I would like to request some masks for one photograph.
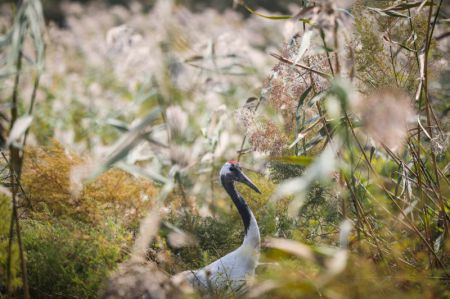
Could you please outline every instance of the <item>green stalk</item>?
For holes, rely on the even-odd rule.
[[[428,90],[428,58],[431,42],[432,36],[436,22],[442,2],[441,0],[438,5],[435,18],[433,24],[431,24],[432,15],[433,11],[433,1],[431,1],[429,11],[428,17],[427,32],[425,48],[424,67],[424,76],[423,91],[425,100],[425,104],[427,119],[428,133],[431,138],[433,138],[432,123],[432,109],[429,97]],[[435,182],[438,193],[438,197],[441,207],[441,214],[443,218],[444,234],[444,240],[448,234],[448,223],[446,215],[445,204],[440,188],[439,173],[435,154],[432,150],[430,151],[435,178]]]

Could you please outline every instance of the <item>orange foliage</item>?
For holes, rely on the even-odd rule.
[[[53,216],[69,217],[88,222],[97,223],[111,218],[127,225],[137,222],[142,214],[146,212],[152,205],[152,199],[157,192],[156,187],[147,180],[136,178],[124,171],[117,169],[111,169],[92,181],[83,185],[79,193],[75,195],[71,187],[70,176],[75,167],[82,165],[84,161],[80,157],[68,152],[59,144],[55,142],[52,146],[44,149],[40,148],[28,148],[24,165],[22,184],[30,199],[35,212],[46,210]],[[44,217],[45,213],[35,213],[35,216]]]

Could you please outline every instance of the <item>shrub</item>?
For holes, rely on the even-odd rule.
[[[123,260],[126,255],[126,249],[132,239],[132,234],[116,223],[110,221],[101,226],[93,226],[77,221],[67,219],[63,220],[58,219],[46,220],[29,220],[22,221],[24,245],[27,251],[27,263],[30,285],[30,291],[33,298],[95,298],[101,284],[117,263]]]
[[[103,223],[108,219],[112,218],[131,227],[136,226],[140,218],[152,205],[152,197],[156,194],[156,189],[151,182],[137,178],[119,169],[111,169],[91,182],[81,185],[81,177],[77,178],[76,171],[89,173],[91,166],[73,153],[68,153],[59,143],[54,143],[46,148],[32,148],[28,149],[24,166],[22,184],[31,201],[35,217],[39,218],[51,216],[58,217],[67,217],[89,223]]]

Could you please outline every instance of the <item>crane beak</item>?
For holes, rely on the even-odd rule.
[[[245,184],[258,193],[261,194],[260,190],[259,190],[253,182],[242,172],[240,172],[239,178],[239,182]]]

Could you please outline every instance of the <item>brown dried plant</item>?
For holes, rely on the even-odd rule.
[[[258,113],[258,115],[245,107],[239,111],[238,118],[245,129],[250,142],[254,150],[264,153],[268,153],[272,156],[279,156],[286,150],[290,140],[296,133],[296,113],[300,98],[310,86],[316,94],[322,91],[328,86],[327,80],[316,74],[308,71],[301,70],[294,66],[280,60],[272,69],[269,76],[264,83],[261,95],[264,100],[265,112]],[[284,46],[280,56],[290,61],[296,61],[301,50],[302,36],[296,34]],[[325,54],[317,54],[306,49],[303,59],[308,66],[320,71],[326,69]],[[306,106],[303,111],[308,118],[318,114],[316,106],[306,108]],[[271,114],[275,114],[274,118]]]
[[[119,169],[111,169],[94,180],[83,185],[79,193],[74,195],[72,188],[71,172],[78,167],[83,164],[83,160],[79,157],[66,151],[61,144],[55,142],[49,147],[45,149],[28,147],[23,173],[22,183],[30,199],[34,211],[48,210],[49,215],[58,216],[63,215],[94,223],[98,223],[111,217],[127,225],[135,223],[152,204],[152,199],[158,190],[149,181],[137,178]]]
[[[392,150],[396,151],[402,146],[408,134],[409,123],[413,122],[415,114],[412,106],[410,97],[402,90],[397,88],[386,88],[375,89],[366,97],[358,103],[357,111],[360,112],[365,131],[374,139],[379,146],[385,145]]]

